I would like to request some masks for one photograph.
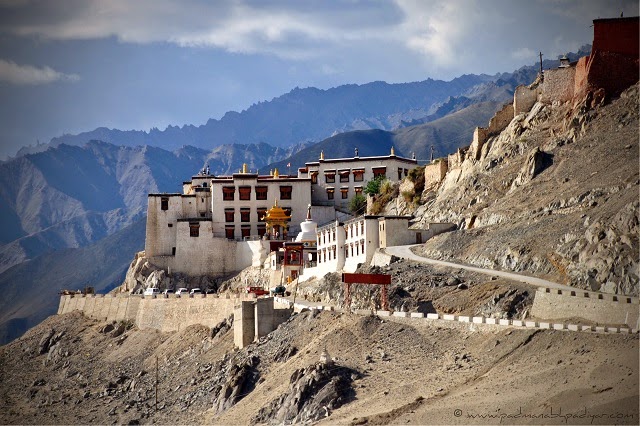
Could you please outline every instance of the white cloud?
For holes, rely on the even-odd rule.
[[[322,74],[327,75],[335,75],[340,73],[340,70],[329,64],[324,64],[321,66],[321,70]]]
[[[126,0],[59,0],[55,2],[37,2],[25,8],[14,7],[10,17],[2,18],[2,3],[0,3],[0,32],[23,36],[33,36],[55,40],[95,39],[116,36],[120,41],[136,43],[169,42],[184,46],[215,47],[238,53],[266,53],[289,59],[307,59],[335,46],[368,40],[381,40],[391,35],[397,22],[398,8],[392,3],[361,3],[344,0],[314,4],[303,2],[250,2],[243,0],[228,2],[202,2],[195,0],[177,2],[169,0],[141,0],[133,2]]]
[[[0,59],[0,81],[18,85],[35,85],[51,83],[57,81],[76,81],[81,78],[76,74],[67,74],[59,72],[47,66],[40,68],[30,65],[19,65],[12,61]]]
[[[537,56],[537,52],[527,47],[522,47],[516,49],[511,52],[511,57],[517,60],[527,63],[533,62]]]
[[[286,60],[315,62],[316,68],[328,63],[346,74],[350,68],[392,69],[392,63],[403,62],[429,76],[451,76],[461,72],[497,72],[520,66],[523,59],[529,61],[529,51],[567,51],[567,47],[551,45],[550,39],[566,32],[565,39],[575,44],[588,41],[590,19],[608,13],[613,6],[599,0],[543,0],[520,2],[508,0],[391,0],[372,2],[349,0],[326,0],[322,2],[302,2],[295,0],[256,1],[252,0],[217,1],[187,0],[66,0],[46,1],[0,0],[0,33],[50,40],[82,40],[112,37],[127,43],[172,43],[180,46],[214,48],[236,53],[273,56]],[[638,0],[619,0],[627,8]]]

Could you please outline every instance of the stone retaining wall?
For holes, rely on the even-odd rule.
[[[60,301],[58,314],[62,314],[77,310],[82,311],[86,316],[102,321],[112,321],[131,320],[141,329],[156,329],[163,332],[178,331],[190,325],[199,324],[212,327],[231,315],[234,311],[234,306],[244,300],[255,301],[255,294],[241,294],[237,295],[195,295],[194,297],[170,295],[168,297],[160,296],[119,295],[62,295]]]
[[[626,324],[632,328],[639,328],[640,323],[639,314],[639,302],[638,298],[627,296],[590,292],[576,289],[571,291],[545,288],[540,287],[536,292],[531,312],[533,317],[547,319],[557,319],[577,317],[600,324]]]

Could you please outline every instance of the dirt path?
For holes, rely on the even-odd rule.
[[[388,247],[384,249],[388,254],[418,262],[441,266],[467,270],[488,275],[497,276],[537,286],[553,288],[564,290],[574,290],[575,288],[539,278],[519,274],[515,273],[477,267],[451,262],[437,260],[419,256],[412,252],[411,248],[419,246],[417,245],[396,246]]]

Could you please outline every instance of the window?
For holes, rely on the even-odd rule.
[[[354,249],[353,244],[350,245],[351,251],[351,255],[353,258],[354,254]]]
[[[359,252],[359,246],[356,242],[355,248],[356,246],[356,255],[357,257],[360,253]]]
[[[352,225],[349,226],[350,232],[350,237],[353,238],[354,234],[354,226]]]
[[[289,222],[291,221],[292,212],[292,209],[289,207],[282,207],[285,212],[286,215],[289,216],[289,219],[286,220]]]
[[[323,242],[321,243],[326,244],[326,232],[323,232]]]
[[[339,172],[340,178],[340,182],[349,182],[349,172],[348,170],[346,171],[341,171]]]
[[[360,227],[361,229],[361,235],[364,235],[364,222],[361,222],[360,226],[361,225],[361,227]]]
[[[328,183],[335,183],[335,173],[333,172],[325,172],[325,182]]]
[[[408,175],[408,169],[405,168],[404,171],[404,176],[407,177]]]
[[[361,251],[364,255],[365,252],[364,247],[364,240],[361,240],[360,244],[361,246]]]
[[[225,237],[228,239],[234,239],[234,229],[236,229],[232,226],[226,226],[225,229]]]
[[[250,235],[250,225],[242,225],[241,230],[241,235],[243,238],[251,236]]]
[[[191,222],[189,223],[190,233],[190,237],[199,237],[199,227],[200,227],[199,223],[195,222]]]
[[[354,182],[362,182],[364,179],[364,169],[357,169],[353,171],[354,177]]]
[[[162,197],[161,200],[161,210],[168,210],[168,201],[169,201],[168,197]]]
[[[333,241],[336,241],[336,232],[335,227],[332,231],[332,237]]]
[[[386,167],[374,167],[372,170],[375,178],[379,176],[385,177],[386,175]]]
[[[234,222],[234,209],[225,209],[225,222],[229,223],[230,222]]]
[[[333,256],[334,259],[336,259],[336,248],[335,244],[332,248]]]
[[[355,236],[358,236],[358,225],[356,224],[354,225],[355,231]]]
[[[347,246],[345,246],[345,258],[348,258],[349,256],[349,247]]]
[[[175,256],[176,252],[176,247],[172,247],[172,255]]]
[[[226,201],[233,201],[234,199],[235,187],[224,187],[222,188],[223,192],[223,200]]]
[[[256,196],[256,200],[267,200],[268,188],[265,186],[256,186],[255,188]]]
[[[173,225],[174,224],[170,223],[168,225],[169,228],[173,227]]]
[[[257,209],[258,222],[264,222],[264,219],[262,219],[266,216],[267,212],[267,208],[261,207]]]
[[[341,191],[342,199],[347,199],[348,197],[348,188],[342,188]]]
[[[266,226],[264,225],[258,225],[257,230],[260,237],[264,236],[264,235],[266,232]]]
[[[334,198],[334,189],[332,188],[327,188],[327,199],[329,200],[333,200]]]
[[[241,218],[241,222],[250,222],[250,209],[248,208],[241,208],[240,211]]]
[[[205,188],[207,187],[207,182],[203,182],[202,187]]]
[[[291,200],[292,188],[291,186],[280,186],[280,199],[285,200]]]
[[[318,173],[316,172],[311,172],[311,180],[312,184],[317,184],[317,177]]]
[[[250,194],[251,196],[251,187],[239,187],[239,199],[244,201],[249,200],[251,199]]]
[[[398,180],[401,180],[402,178],[403,169],[402,168],[398,168]]]
[[[361,186],[356,186],[358,187],[354,187],[354,191],[356,195],[362,195],[363,189]]]

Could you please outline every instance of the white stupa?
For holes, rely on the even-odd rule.
[[[300,224],[301,228],[300,232],[297,236],[295,241],[304,243],[305,247],[311,246],[315,246],[316,242],[317,223],[311,219],[311,205],[308,205],[307,215],[305,221]]]

